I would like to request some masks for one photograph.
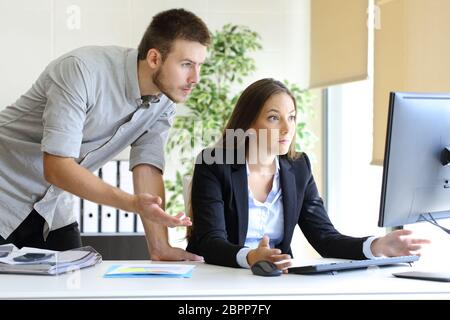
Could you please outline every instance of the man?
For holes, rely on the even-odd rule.
[[[60,250],[78,247],[81,243],[78,226],[72,213],[70,193],[90,201],[139,214],[144,225],[151,258],[155,260],[180,260],[201,258],[169,245],[166,226],[191,226],[190,220],[181,213],[175,217],[164,213],[164,188],[162,176],[164,165],[163,149],[175,112],[175,102],[184,102],[199,79],[200,66],[204,62],[211,36],[204,22],[192,13],[181,9],[173,9],[155,15],[140,43],[138,50],[116,47],[85,47],[74,50],[50,63],[29,91],[0,113],[0,243],[13,243],[18,247],[29,246]],[[130,162],[135,188],[134,196],[104,182],[91,173],[131,144]]]

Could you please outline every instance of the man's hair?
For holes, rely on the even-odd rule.
[[[147,56],[148,51],[153,48],[158,50],[161,53],[163,62],[171,50],[172,45],[175,40],[179,39],[197,42],[205,46],[209,45],[211,41],[210,33],[205,23],[197,16],[191,12],[181,9],[173,9],[161,12],[154,16],[150,24],[144,34],[138,48],[138,56],[139,60],[145,60]]]

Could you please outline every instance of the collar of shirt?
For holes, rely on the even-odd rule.
[[[145,107],[149,107],[152,103],[159,103],[162,95],[162,93],[155,95],[146,95],[141,97],[141,105]]]
[[[125,65],[125,69],[124,71],[126,75],[126,95],[128,100],[135,103],[138,108],[142,103],[141,95],[140,93],[138,79],[138,50],[130,50],[128,54]]]

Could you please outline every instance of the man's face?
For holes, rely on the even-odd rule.
[[[171,50],[162,64],[153,75],[152,79],[155,85],[167,96],[174,102],[182,102],[186,101],[195,84],[198,83],[200,76],[200,68],[206,59],[207,51],[207,47],[197,42],[178,39],[172,45]]]

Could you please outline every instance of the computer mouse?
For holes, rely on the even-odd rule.
[[[275,264],[270,261],[266,260],[262,260],[258,261],[252,265],[251,270],[254,275],[263,276],[279,276],[283,273],[282,272]]]

